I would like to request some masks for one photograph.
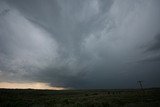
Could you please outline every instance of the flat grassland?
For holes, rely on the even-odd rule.
[[[115,89],[109,90],[105,89],[89,90],[62,90],[58,91],[54,90],[43,90],[23,89],[0,89],[0,107],[160,107],[160,88],[152,88],[143,90],[133,89]]]

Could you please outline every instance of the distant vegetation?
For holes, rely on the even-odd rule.
[[[34,90],[28,89],[24,90],[16,89],[0,89],[0,107],[160,107],[160,89],[158,88],[156,89],[145,89],[144,92],[140,90],[133,89],[127,90],[63,90],[59,91],[45,90]]]

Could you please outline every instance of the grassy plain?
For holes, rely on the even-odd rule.
[[[21,89],[0,89],[0,107],[160,107],[160,88],[154,88],[150,89],[146,89],[143,91],[136,89],[119,89],[113,90],[115,89],[109,90],[105,89],[89,90],[43,90]]]

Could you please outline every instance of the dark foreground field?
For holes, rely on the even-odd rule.
[[[160,107],[160,88],[155,88],[157,89],[145,89],[145,91],[135,90],[137,89],[123,90],[64,90],[60,91],[44,90],[34,90],[28,89],[24,90],[14,89],[0,89],[0,107]]]

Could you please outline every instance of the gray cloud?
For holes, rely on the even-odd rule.
[[[26,0],[28,1],[20,0],[5,0],[0,2],[0,77],[0,81],[14,81],[18,82],[23,81],[25,82],[30,81],[46,82],[53,86],[59,86],[77,88],[110,88],[135,87],[137,80],[142,79],[149,82],[147,86],[156,86],[160,84],[152,84],[160,79],[156,79],[159,74],[158,69],[160,69],[157,64],[148,64],[149,69],[146,69],[142,63],[137,64],[137,60],[146,59],[153,57],[157,60],[158,52],[146,53],[142,52],[147,48],[138,48],[155,38],[150,35],[154,35],[158,33],[160,29],[159,19],[160,15],[159,1],[155,0],[151,1],[147,0],[94,0],[51,0]],[[157,38],[153,45],[149,45],[148,51],[159,50],[159,39]],[[155,67],[157,72],[151,72]],[[153,63],[155,63],[154,59]]]
[[[144,52],[146,56],[146,57],[139,61],[140,62],[155,62],[160,61],[160,50],[159,52],[160,46],[160,34],[156,34],[153,39],[154,40],[150,40],[152,41],[148,43],[149,44],[145,46],[146,48]]]
[[[154,43],[146,50],[149,51],[158,51],[160,48],[160,34],[158,34],[155,36]]]

